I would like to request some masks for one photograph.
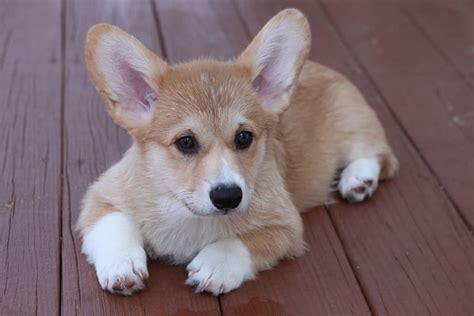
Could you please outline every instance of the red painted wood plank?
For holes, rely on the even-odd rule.
[[[351,1],[324,1],[331,15],[339,26],[343,37],[374,81],[398,119],[453,201],[472,229],[474,222],[474,199],[471,191],[474,186],[474,161],[470,159],[474,154],[474,121],[464,120],[472,111],[472,103],[474,92],[464,79],[442,58],[427,39],[394,2],[364,1],[357,4]]]
[[[474,87],[474,2],[470,0],[433,0],[429,1],[423,0],[399,0],[405,13],[411,18],[414,24],[427,38],[442,57],[469,81],[471,87]]]
[[[277,314],[353,314],[362,315],[370,313],[353,273],[348,263],[327,213],[323,208],[305,216],[306,234],[309,249],[304,257],[283,262],[273,270],[264,272],[256,280],[247,283],[241,288],[220,298],[224,314],[260,315]],[[230,1],[170,1],[156,0],[157,6],[167,51],[172,53],[170,61],[181,61],[201,55],[208,55],[219,58],[234,58],[251,40],[245,31],[234,6]],[[183,43],[189,43],[192,50],[186,48]]]
[[[83,48],[85,35],[89,27],[98,22],[106,22],[116,24],[137,37],[153,50],[160,53],[158,36],[150,2],[144,0],[99,2],[98,1],[66,1],[66,54],[65,127],[66,137],[64,181],[65,185],[63,227],[63,277],[62,312],[66,315],[76,314],[91,315],[107,314],[114,315],[131,314],[135,315],[144,314],[182,315],[195,314],[215,315],[219,313],[218,299],[205,295],[195,295],[192,289],[184,285],[186,274],[184,268],[168,266],[157,262],[149,262],[150,277],[145,291],[131,297],[119,297],[108,294],[101,290],[92,267],[86,262],[85,258],[80,252],[81,243],[73,228],[79,212],[80,202],[87,187],[100,173],[117,161],[130,144],[130,140],[124,131],[114,125],[100,101],[97,93],[88,79],[83,61]]]
[[[473,257],[472,236],[460,220],[450,203],[445,199],[435,180],[410,146],[398,143],[401,138],[391,129],[399,129],[396,125],[387,121],[382,114],[382,119],[388,127],[401,161],[402,168],[398,179],[394,184],[397,190],[380,192],[373,208],[376,212],[367,217],[348,212],[346,207],[336,207],[333,214],[351,258],[359,268],[361,283],[368,295],[380,310],[389,313],[403,313],[466,314],[474,309],[471,297],[474,287],[474,281],[469,272],[472,268]],[[364,53],[357,54],[398,116],[403,115],[418,123],[418,128],[414,123],[408,131],[420,147],[420,138],[415,138],[416,129],[426,127],[426,133],[438,134],[429,123],[437,120],[430,111],[424,111],[413,106],[410,111],[400,107],[400,98],[418,104],[433,104],[425,78],[431,76],[426,73],[407,80],[410,65],[414,69],[432,69],[422,64],[433,62],[434,58],[431,50],[425,47],[419,47],[421,39],[413,40],[417,29],[404,29],[398,22],[403,21],[396,8],[375,5],[365,9],[372,10],[369,16],[358,10],[346,11],[352,7],[336,6],[330,12],[335,16],[345,11],[344,18],[336,19],[343,35],[353,32],[361,18],[365,23],[365,27],[378,33],[380,51],[387,57],[374,68],[368,65],[377,59],[365,56],[375,54],[372,49],[366,47]],[[412,62],[415,53],[428,56],[418,68]],[[451,136],[450,142],[458,146],[463,143],[463,135]],[[362,38],[348,42],[357,51],[358,46],[364,46]],[[465,155],[458,160],[465,166],[469,163]],[[387,27],[382,27],[382,23],[395,28],[391,36]],[[361,206],[362,213],[373,210],[367,206]],[[402,51],[393,50],[397,42],[400,47],[405,46]],[[447,174],[457,167],[446,165]],[[377,275],[384,276],[383,285],[377,279]],[[431,74],[443,78],[443,72]],[[396,65],[392,68],[382,68],[392,63]],[[394,56],[388,52],[396,52],[401,56]],[[388,89],[398,89],[388,95]],[[343,23],[348,19],[352,20],[350,24]],[[456,76],[453,83],[461,81]],[[436,158],[436,151],[429,154]],[[367,226],[374,227],[367,233]],[[465,206],[470,204],[467,200]]]
[[[197,2],[186,0],[155,0],[158,14],[164,38],[168,58],[171,63],[176,63],[204,57],[215,58],[221,60],[226,60],[234,57],[244,46],[247,42],[247,34],[238,20],[232,4],[228,1],[210,0],[205,0]]]
[[[365,300],[326,210],[322,208],[318,208],[308,213],[303,215],[305,226],[305,239],[309,248],[303,257],[284,261],[271,270],[261,273],[257,279],[246,284],[242,288],[221,297],[221,304],[225,315],[370,315],[370,310]]]
[[[380,94],[364,71],[352,56],[351,48],[359,43],[354,40],[350,47],[345,46],[324,10],[316,1],[302,0],[287,1],[261,1],[257,3],[250,1],[237,1],[242,15],[252,34],[256,33],[266,20],[280,9],[289,6],[301,9],[308,16],[313,32],[313,46],[311,58],[325,62],[347,75],[359,86],[377,112],[401,161],[401,172],[395,180],[382,184],[372,201],[357,206],[342,204],[330,206],[330,213],[351,263],[373,313],[380,314],[410,315],[429,314],[454,315],[469,314],[474,308],[471,294],[474,290],[474,279],[471,273],[474,261],[474,251],[472,235],[440,188],[435,178],[405,135],[401,132],[399,124],[382,100],[385,96]],[[347,13],[346,19],[352,18],[353,24],[338,24],[343,33],[362,28],[371,28],[374,17],[386,22],[387,18],[379,11],[372,11],[369,17],[352,8],[357,4],[350,1],[326,1],[328,6],[333,5],[335,14],[342,10]],[[423,112],[416,112],[414,119],[423,120]],[[402,59],[399,67],[406,67]],[[382,25],[377,25],[378,29],[383,29]],[[392,38],[394,43],[400,40]],[[370,11],[373,7],[365,7]]]
[[[0,3],[0,268],[0,315],[54,315],[58,313],[59,303],[59,253],[60,189],[61,91],[61,44],[60,1],[48,0],[40,2],[7,0]]]

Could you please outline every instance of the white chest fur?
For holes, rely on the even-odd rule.
[[[229,228],[229,218],[222,216],[213,217],[209,216],[198,216],[191,213],[185,206],[181,205],[175,201],[161,199],[156,209],[138,219],[141,232],[143,235],[147,251],[151,258],[157,258],[163,257],[170,260],[175,263],[182,264],[190,261],[202,249],[207,245],[219,239],[233,237],[234,235]]]

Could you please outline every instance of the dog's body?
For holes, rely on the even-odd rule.
[[[114,27],[101,25],[89,34],[86,52],[89,74],[96,85],[116,122],[129,130],[135,141],[121,161],[107,171],[88,190],[78,225],[84,239],[83,251],[96,268],[99,281],[103,288],[115,293],[128,294],[143,287],[143,281],[147,276],[145,248],[150,257],[165,257],[175,263],[188,263],[189,277],[187,283],[214,294],[224,293],[234,289],[260,271],[271,267],[283,258],[301,255],[304,249],[303,228],[299,213],[326,202],[333,181],[339,170],[343,169],[338,187],[344,198],[358,202],[370,196],[376,188],[379,178],[392,178],[397,168],[397,162],[386,141],[384,132],[375,114],[354,86],[344,77],[321,65],[305,61],[309,48],[309,29],[303,16],[295,10],[286,10],[271,20],[245,52],[235,61],[230,63],[202,60],[172,67],[166,65],[134,39]],[[285,40],[283,31],[298,35],[292,44],[275,51],[263,51],[268,45],[273,50],[278,41]],[[117,64],[100,59],[116,46],[121,46]],[[116,66],[122,80],[114,83],[107,71]],[[130,110],[129,101],[135,96],[143,108]],[[214,190],[226,191],[226,197],[216,202]],[[150,61],[148,75],[139,62]],[[134,71],[138,72],[143,81],[136,77]]]

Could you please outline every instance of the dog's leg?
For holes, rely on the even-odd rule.
[[[245,281],[252,279],[258,271],[270,268],[283,258],[301,255],[304,251],[303,230],[301,220],[295,209],[296,221],[286,226],[272,227],[263,227],[251,233],[236,238],[221,240],[211,244],[202,249],[187,267],[188,277],[186,284],[196,286],[196,292],[206,291],[216,295],[229,292],[237,288]]]
[[[98,280],[103,289],[107,290],[115,294],[129,295],[136,291],[144,288],[144,280],[148,277],[148,273],[146,263],[146,254],[143,248],[143,240],[138,228],[134,222],[125,214],[121,212],[110,212],[102,217],[84,232],[83,243],[83,252],[87,257],[89,262],[95,266]]]

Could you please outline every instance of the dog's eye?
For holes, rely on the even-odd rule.
[[[185,154],[195,154],[198,150],[198,143],[196,139],[194,137],[190,136],[185,136],[180,138],[179,138],[176,143],[178,150]]]
[[[235,144],[237,149],[242,150],[247,148],[251,145],[253,138],[253,136],[251,132],[246,131],[242,131],[238,133],[237,134],[235,138]]]

